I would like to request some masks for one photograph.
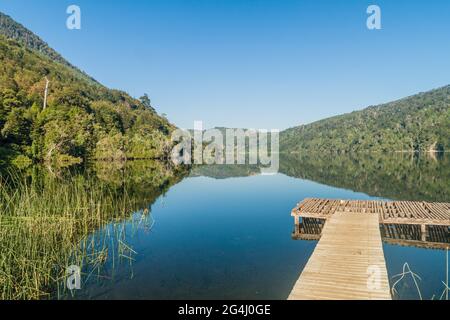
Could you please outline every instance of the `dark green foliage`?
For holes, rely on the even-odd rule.
[[[194,166],[191,168],[190,175],[192,177],[208,177],[220,180],[221,179],[226,179],[231,178],[242,177],[255,176],[261,174],[261,168],[256,165],[200,165],[198,166]]]
[[[153,111],[155,111],[151,104],[151,101],[148,95],[149,94],[143,94],[145,95],[141,97],[140,100],[143,106]]]
[[[450,156],[445,154],[428,154],[424,155],[407,153],[369,153],[343,154],[339,155],[326,153],[289,154],[285,153],[280,156],[280,172],[289,176],[313,181],[327,185],[364,193],[371,196],[397,200],[425,201],[436,202],[448,202],[450,195],[450,169]]]
[[[12,22],[0,14],[0,33],[20,41],[8,39],[0,35],[0,141],[1,147],[0,158],[13,153],[25,155],[31,159],[52,161],[59,160],[79,160],[88,158],[109,159],[127,159],[160,158],[165,156],[170,148],[169,136],[174,127],[165,119],[156,114],[147,95],[138,100],[121,91],[109,89],[93,81],[79,71],[63,61],[49,48],[43,45],[32,33]],[[50,81],[46,108],[44,111],[44,96],[46,79]],[[27,40],[22,39],[26,34]]]
[[[26,116],[27,110],[20,108],[13,108],[6,117],[5,123],[1,131],[1,134],[5,141],[10,144],[23,145],[29,145],[31,141],[29,134],[29,129],[28,129],[31,125],[31,121],[27,115]]]
[[[280,147],[282,151],[295,152],[310,150],[325,152],[354,152],[375,151],[379,152],[400,151],[413,152],[435,150],[441,151],[450,150],[450,85],[430,92],[423,93],[384,105],[370,107],[364,110],[319,121],[315,123],[290,129],[281,133],[280,140]]]

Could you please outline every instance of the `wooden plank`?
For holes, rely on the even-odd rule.
[[[434,225],[450,225],[450,203],[432,203],[404,201],[387,202],[379,201],[349,201],[335,200],[313,199],[306,199],[296,207],[292,212],[292,216],[298,216],[316,218],[329,218],[336,212],[370,213],[379,214],[379,222],[386,223],[409,224]]]
[[[353,300],[378,299],[382,300],[391,299],[388,279],[381,239],[378,214],[343,212],[338,212],[328,219],[323,229],[321,239],[289,296],[289,300]],[[376,269],[379,274],[376,286],[370,285],[370,271]]]

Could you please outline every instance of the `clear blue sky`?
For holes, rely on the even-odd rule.
[[[302,1],[278,0],[80,0],[0,0],[0,9],[39,35],[70,61],[107,86],[124,90],[137,97],[147,92],[160,113],[166,113],[171,121],[184,128],[192,128],[194,120],[204,120],[206,127],[219,126],[281,129],[389,101],[450,83],[450,0],[410,0],[370,1],[360,0],[326,1],[316,0]],[[82,31],[71,31],[65,28],[66,9],[69,4],[78,4],[82,11]],[[369,4],[378,4],[382,10],[382,31],[369,31],[366,27],[366,10]]]

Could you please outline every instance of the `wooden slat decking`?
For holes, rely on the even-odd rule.
[[[292,211],[292,215],[310,218],[314,218],[327,219],[337,212],[370,213],[378,214],[380,223],[391,224],[439,225],[450,225],[450,203],[434,203],[422,202],[400,201],[389,202],[385,201],[366,201],[362,200],[350,201],[319,199],[306,199],[301,203]]]
[[[380,229],[381,224],[384,238],[386,242],[399,242],[403,245],[428,246],[435,248],[448,247],[450,223],[450,203],[437,203],[398,201],[394,202],[376,201],[351,201],[316,199],[306,199],[295,208],[292,212],[295,222],[294,239],[304,239],[319,240],[318,244],[290,295],[288,299],[331,299],[357,300],[366,299],[391,299],[389,284],[382,246],[382,239]],[[373,270],[377,270],[379,274],[379,284],[376,288],[370,285]]]
[[[371,299],[382,300],[391,299],[388,278],[382,246],[378,214],[342,212],[334,212],[324,226],[321,239],[289,296],[289,300],[358,300]],[[370,271],[376,269],[379,273],[379,285],[375,288],[370,281]]]

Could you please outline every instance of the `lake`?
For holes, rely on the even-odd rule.
[[[259,175],[259,168],[255,166],[204,166],[169,174],[170,169],[148,162],[138,162],[116,165],[98,163],[81,167],[60,170],[51,174],[44,168],[26,169],[22,173],[31,185],[39,181],[57,181],[56,184],[70,184],[76,179],[93,186],[102,186],[102,192],[113,192],[118,203],[127,199],[131,210],[119,217],[111,211],[111,219],[81,234],[75,246],[86,255],[96,257],[83,265],[81,289],[70,293],[63,290],[63,280],[52,293],[52,298],[71,299],[286,299],[317,244],[313,241],[293,240],[294,222],[290,212],[296,204],[306,198],[359,199],[385,199],[450,202],[450,157],[411,156],[398,154],[390,156],[311,156],[290,155],[281,157],[280,173],[272,176]],[[423,299],[439,299],[443,291],[446,274],[446,251],[442,250],[383,244],[391,285],[398,279],[405,263],[422,279],[417,282]],[[396,299],[418,299],[419,295],[411,276],[407,275],[397,285]],[[448,227],[445,242],[450,243]]]

